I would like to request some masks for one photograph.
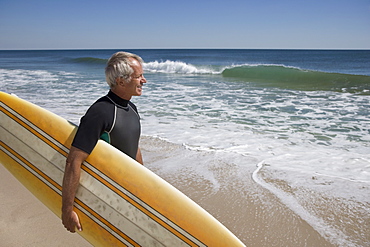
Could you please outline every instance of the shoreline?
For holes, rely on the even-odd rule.
[[[187,149],[183,146],[170,143],[160,139],[151,137],[142,137],[141,148],[144,158],[144,163],[151,170],[188,196],[217,219],[239,238],[247,246],[285,246],[289,247],[304,246],[316,246],[327,247],[336,246],[325,238],[309,224],[287,206],[275,195],[255,182],[251,177],[255,167],[246,167],[242,170],[234,163],[235,157],[228,157],[226,153],[194,151]],[[249,157],[245,157],[247,162],[252,162]]]

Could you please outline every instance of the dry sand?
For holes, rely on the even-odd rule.
[[[66,231],[62,224],[60,219],[55,215],[35,197],[0,164],[0,247],[19,247],[23,246],[46,247],[54,246],[85,247],[92,246],[77,233],[73,234]]]

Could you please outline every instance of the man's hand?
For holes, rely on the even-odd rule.
[[[73,233],[77,230],[76,229],[79,231],[82,231],[82,228],[80,223],[79,218],[76,212],[75,211],[71,211],[69,212],[62,212],[62,222],[65,228],[69,231]]]

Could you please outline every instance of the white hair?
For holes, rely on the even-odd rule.
[[[123,78],[127,81],[131,76],[134,71],[131,67],[133,65],[131,60],[130,59],[130,58],[134,58],[136,60],[142,65],[143,61],[141,57],[137,55],[127,52],[117,52],[111,56],[107,63],[107,65],[105,69],[106,81],[110,88],[114,88],[116,85],[116,80],[119,76]]]

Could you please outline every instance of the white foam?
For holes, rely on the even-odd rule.
[[[167,60],[163,62],[153,61],[155,62],[144,63],[143,67],[146,72],[155,73],[166,73],[185,74],[219,74],[220,72],[215,71],[210,68],[199,68],[193,65],[189,64],[179,61],[173,61]]]
[[[370,99],[366,97],[332,92],[297,92],[286,90],[269,90],[263,89],[239,90],[240,85],[236,83],[210,82],[199,80],[194,84],[190,78],[175,77],[170,83],[157,84],[154,88],[149,85],[145,95],[140,98],[140,111],[143,118],[143,132],[148,135],[157,134],[173,142],[199,148],[223,149],[245,155],[253,155],[259,160],[265,160],[273,166],[283,169],[291,169],[323,174],[330,176],[347,177],[353,180],[370,181],[367,175],[369,171],[368,162],[370,158],[368,150],[370,144],[368,137],[370,121],[366,116],[370,105]],[[348,169],[349,163],[353,169]]]
[[[202,66],[197,66],[180,61],[175,61],[167,60],[165,61],[156,61],[145,63],[144,62],[143,67],[145,72],[154,73],[158,73],[181,74],[221,74],[225,69],[229,69],[243,67],[282,67],[286,68],[302,70],[300,68],[292,66],[286,66],[282,64],[272,64],[252,63],[234,64],[227,66],[217,66],[213,67],[207,66],[208,67]]]

